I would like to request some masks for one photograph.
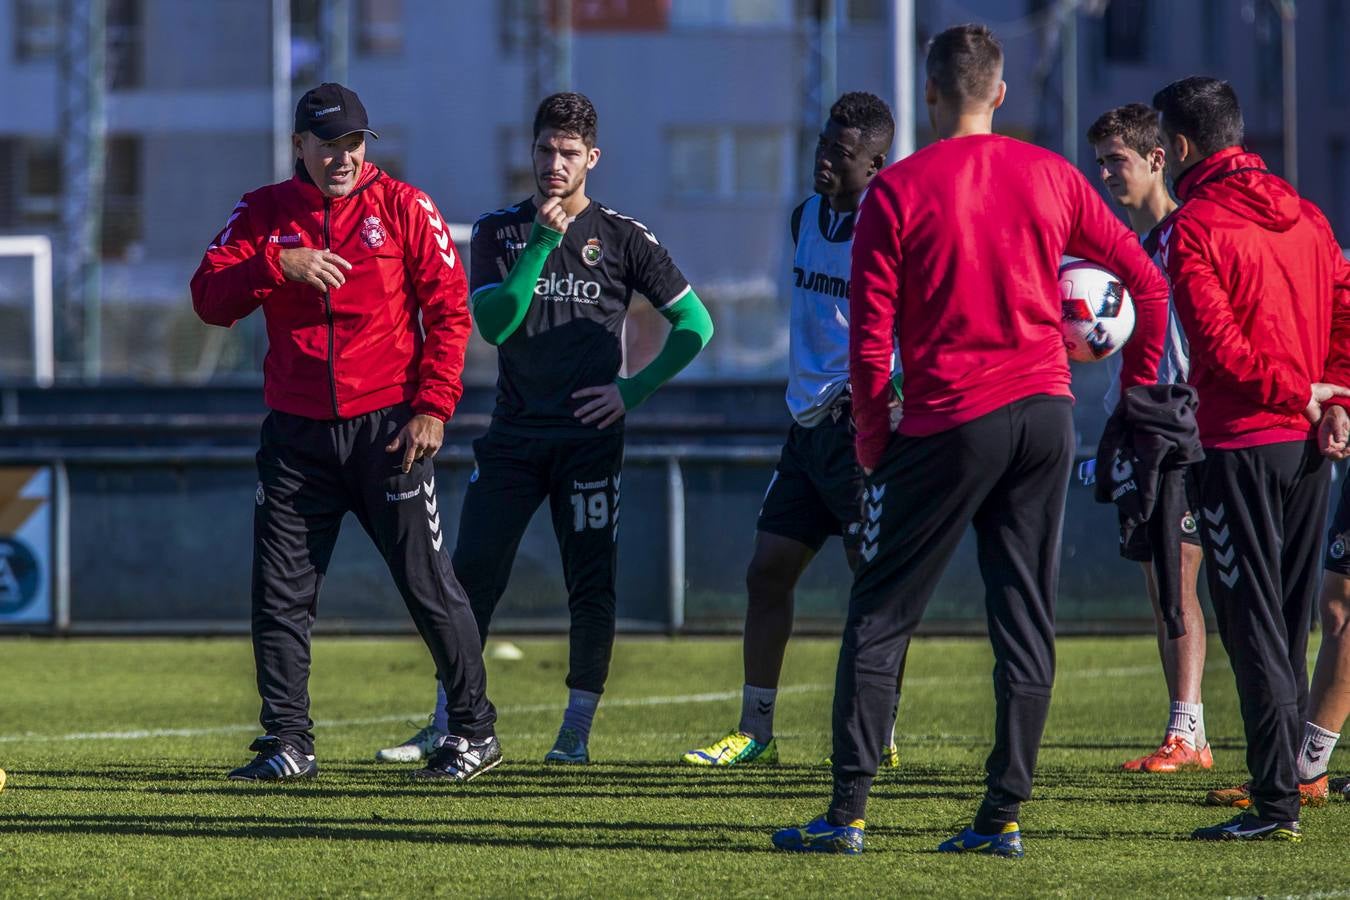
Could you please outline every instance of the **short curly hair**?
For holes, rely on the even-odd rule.
[[[574,92],[563,92],[549,95],[539,105],[533,122],[533,135],[536,140],[543,129],[549,128],[580,139],[589,147],[595,147],[597,136],[597,113],[592,103],[585,95]]]
[[[849,92],[842,95],[830,109],[829,118],[846,128],[857,128],[866,147],[871,153],[885,153],[893,141],[895,127],[890,107],[878,97],[868,92]]]
[[[1146,104],[1136,102],[1109,110],[1101,115],[1087,130],[1086,136],[1089,143],[1095,145],[1113,137],[1119,137],[1125,145],[1144,157],[1157,148],[1164,147],[1158,112]]]

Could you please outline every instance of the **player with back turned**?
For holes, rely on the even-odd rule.
[[[782,829],[773,835],[774,846],[790,851],[856,853],[863,849],[866,804],[897,694],[897,676],[913,632],[968,525],[974,524],[994,658],[995,742],[986,764],[985,795],[971,825],[938,847],[940,851],[1020,856],[1023,850],[1017,819],[1021,802],[1028,799],[1054,678],[1054,618],[1065,496],[1075,449],[1068,361],[1062,337],[1057,273],[1063,254],[1079,255],[1117,273],[1135,298],[1138,327],[1124,351],[1123,387],[1155,383],[1167,319],[1167,284],[1131,232],[1117,219],[1083,175],[1057,154],[992,132],[993,115],[1005,97],[1002,48],[985,26],[963,24],[936,35],[929,48],[925,94],[937,141],[876,175],[864,200],[854,238],[850,300],[850,368],[858,458],[865,475],[866,520],[875,537],[866,539],[853,586],[837,672],[833,719],[833,795],[827,812],[803,826]],[[890,428],[893,350],[898,344],[906,399],[897,435]]]
[[[837,100],[819,137],[815,157],[815,195],[796,207],[789,222],[794,247],[787,403],[794,421],[765,495],[758,520],[754,553],[746,575],[748,599],[743,646],[744,683],[741,715],[737,728],[709,746],[690,750],[682,756],[686,764],[719,767],[778,762],[773,727],[779,677],[793,621],[793,591],[798,579],[830,535],[841,535],[850,567],[857,566],[863,477],[854,455],[848,374],[848,287],[852,239],[858,206],[872,177],[882,168],[895,130],[890,110],[882,100],[868,93],[850,92]],[[882,755],[887,766],[899,764],[892,734]]]
[[[711,336],[712,324],[704,305],[648,227],[589,198],[586,178],[599,160],[596,111],[584,95],[563,92],[543,99],[534,120],[532,150],[537,192],[513,206],[484,215],[475,224],[471,247],[471,310],[481,335],[499,350],[498,399],[488,431],[474,443],[475,466],[462,507],[453,565],[469,596],[482,640],[507,583],[519,542],[534,512],[547,499],[560,550],[571,618],[567,706],[548,763],[588,763],[590,728],[607,678],[615,630],[615,579],[625,415],[692,361]],[[623,326],[633,294],[641,293],[673,326],[660,352],[646,367],[629,377],[620,377]]]

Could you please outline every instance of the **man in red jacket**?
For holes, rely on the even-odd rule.
[[[1325,521],[1330,468],[1315,442],[1323,404],[1344,402],[1350,380],[1350,298],[1342,253],[1323,214],[1243,147],[1243,118],[1235,93],[1225,81],[1192,76],[1168,85],[1152,98],[1169,145],[1167,161],[1181,206],[1161,233],[1160,252],[1173,286],[1175,306],[1192,351],[1189,381],[1199,393],[1198,425],[1206,456],[1196,476],[1207,576],[1220,634],[1235,674],[1246,733],[1252,811],[1193,833],[1197,839],[1299,839],[1300,788],[1296,760],[1308,689],[1306,655],[1311,611],[1320,583],[1320,548]],[[1323,449],[1337,455],[1328,426]]]
[[[875,176],[858,216],[852,256],[850,362],[857,455],[866,475],[864,532],[839,663],[834,701],[833,796],[827,815],[772,837],[781,849],[854,853],[862,850],[866,800],[888,732],[899,666],[929,598],[968,525],[974,523],[995,659],[995,745],[987,761],[986,795],[971,826],[939,846],[941,851],[1021,856],[1018,805],[1028,797],[1054,676],[1053,618],[1065,497],[1075,448],[1068,363],[1060,329],[1059,262],[1066,253],[1092,260],[1119,274],[1135,299],[1138,316],[1136,334],[1123,350],[1122,387],[1156,383],[1168,313],[1166,282],[1133,235],[1113,214],[1082,174],[1056,154],[991,132],[993,115],[1005,97],[1002,48],[985,26],[964,24],[937,35],[928,51],[926,97],[938,141]],[[890,431],[889,397],[893,340],[901,352],[905,397],[898,435]]]
[[[467,781],[501,762],[474,618],[447,556],[432,461],[463,388],[460,379],[470,327],[465,274],[440,214],[428,196],[365,161],[367,113],[355,93],[338,84],[325,84],[306,93],[297,107],[293,140],[297,159],[294,178],[244,195],[190,282],[195,310],[205,322],[227,327],[262,307],[270,346],[264,365],[264,396],[271,411],[262,427],[254,529],[252,633],[265,736],[254,742],[255,760],[229,773],[232,779],[266,781],[317,775],[309,710],[310,633],[320,589],[345,513],[353,512],[384,556],[419,631],[431,652],[449,700],[449,732],[436,750],[447,777]]]

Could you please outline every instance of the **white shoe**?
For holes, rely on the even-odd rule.
[[[434,727],[432,715],[427,725],[401,744],[379,750],[375,756],[377,762],[410,763],[421,761],[429,756],[433,750],[437,741],[447,734]]]

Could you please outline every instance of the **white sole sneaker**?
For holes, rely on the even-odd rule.
[[[375,755],[375,761],[393,763],[411,763],[421,761],[427,756],[418,745],[401,745],[394,747],[382,749]]]

